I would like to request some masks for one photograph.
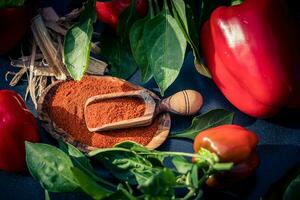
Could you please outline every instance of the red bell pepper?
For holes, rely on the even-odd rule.
[[[114,29],[117,30],[118,24],[119,15],[130,5],[131,1],[132,0],[111,0],[113,1],[105,2],[96,2],[96,10],[98,18],[100,21],[107,24]],[[136,3],[136,10],[140,16],[144,16],[147,14],[148,8],[148,1],[146,0],[137,0]]]
[[[198,134],[195,139],[194,144],[194,151],[197,153],[202,148],[206,149],[218,156],[220,162],[233,162],[234,164],[233,169],[230,171],[215,175],[211,176],[207,181],[207,185],[214,187],[222,187],[230,185],[235,183],[246,178],[253,173],[253,172],[257,167],[259,163],[259,159],[256,151],[256,147],[258,143],[258,138],[255,134],[248,130],[244,128],[237,125],[224,125],[208,129]]]
[[[0,9],[0,55],[2,55],[8,52],[20,42],[20,41],[26,32],[28,28],[30,23],[30,19],[32,11],[32,5],[33,4],[29,3],[25,5],[25,6],[13,8],[4,8]]]
[[[239,109],[249,115],[262,118],[271,116],[278,112],[283,106],[290,106],[290,99],[294,99],[294,93],[296,93],[297,84],[295,76],[297,69],[300,65],[300,53],[299,32],[298,27],[288,12],[283,0],[245,0],[242,4],[229,7],[220,7],[213,11],[210,19],[204,25],[201,31],[201,45],[205,60],[212,75],[214,81],[229,101]]]
[[[11,172],[16,172],[24,170],[26,166],[25,159],[25,141],[35,142],[39,141],[38,129],[36,120],[27,108],[21,96],[16,93],[17,92],[6,90],[0,90],[0,169],[5,170]]]

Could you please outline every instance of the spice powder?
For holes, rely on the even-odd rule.
[[[119,98],[107,99],[103,100],[97,103],[92,104],[86,107],[85,117],[87,126],[92,128],[99,127],[106,124],[117,122],[130,119],[137,118],[143,116],[145,109],[145,105],[144,101],[138,98],[130,97],[117,97]]]
[[[98,78],[89,76],[85,76],[81,81],[66,81],[60,84],[51,99],[48,108],[48,112],[51,119],[57,126],[63,129],[66,133],[70,134],[73,138],[81,143],[98,148],[102,148],[111,147],[115,144],[123,141],[130,140],[138,143],[142,145],[147,145],[152,139],[158,129],[159,122],[158,121],[158,116],[151,125],[145,127],[97,132],[88,132],[84,118],[84,106],[87,99],[93,96],[98,95],[119,92],[123,92],[137,90],[129,84],[122,81],[110,80],[106,78]],[[136,112],[129,109],[126,115],[130,117],[130,113]],[[143,105],[143,102],[137,102],[142,105]],[[143,110],[142,108],[139,112]]]

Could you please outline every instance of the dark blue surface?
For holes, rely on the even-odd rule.
[[[248,180],[228,192],[207,191],[208,199],[216,199],[215,195],[222,195],[222,199],[252,199],[257,199],[266,192],[270,184],[277,180],[291,167],[300,161],[300,127],[298,119],[295,113],[289,112],[282,113],[277,119],[269,120],[260,120],[249,117],[239,112],[234,108],[230,104],[223,96],[212,81],[199,75],[194,68],[192,60],[192,55],[189,54],[179,77],[167,92],[167,96],[183,89],[193,89],[197,90],[203,94],[205,102],[204,106],[199,113],[203,113],[211,109],[222,108],[236,112],[235,123],[240,124],[254,131],[259,135],[260,141],[258,149],[261,159],[261,163],[256,173]],[[38,182],[34,181],[27,172],[20,174],[11,174],[6,172],[0,171],[0,199],[42,199],[44,194]],[[14,89],[24,96],[26,85],[26,81],[13,88],[9,87],[4,78],[6,71],[13,68],[9,66],[9,60],[6,58],[0,58],[0,89]],[[168,150],[175,151],[192,152],[192,142],[174,139],[169,139],[161,146],[160,150]],[[187,118],[172,116],[172,133],[190,126],[191,118]],[[85,199],[85,195],[75,194],[56,194],[52,195],[53,199]],[[53,144],[57,144],[42,128],[40,131],[42,142]],[[35,112],[31,101],[27,101],[27,104],[33,112]],[[135,75],[130,81],[137,82],[139,76]],[[151,88],[151,84],[147,84],[148,88]]]
[[[166,93],[167,96],[183,89],[193,89],[197,90],[203,94],[205,103],[200,113],[206,112],[212,109],[222,108],[236,112],[235,123],[242,125],[257,133],[260,139],[260,143],[258,149],[261,159],[261,163],[255,174],[237,187],[231,189],[225,192],[220,192],[207,190],[204,195],[208,199],[248,199],[255,200],[265,193],[271,184],[277,180],[290,168],[300,161],[300,125],[299,121],[300,117],[299,112],[286,110],[279,114],[276,118],[269,120],[261,120],[252,118],[245,115],[236,110],[223,96],[212,81],[198,74],[194,68],[192,55],[190,53],[187,57],[179,77]],[[27,200],[44,199],[44,193],[38,182],[34,181],[28,172],[21,174],[11,174],[0,170],[0,199],[22,199]],[[10,67],[8,58],[4,57],[0,57],[0,89],[14,89],[24,96],[27,84],[25,80],[13,88],[9,87],[7,82],[5,81],[4,76],[7,70],[14,70]],[[192,142],[174,139],[169,139],[161,146],[160,150],[168,150],[175,151],[192,152]],[[192,118],[187,118],[172,116],[172,132],[184,129],[189,126]],[[88,199],[82,194],[51,194],[52,199]],[[40,133],[42,138],[42,142],[56,145],[56,141],[51,138],[44,130],[40,129]],[[60,6],[56,6],[60,13],[64,13],[67,8],[67,4],[60,4]],[[35,113],[32,102],[28,100],[27,103],[28,107]],[[131,78],[131,82],[138,83],[138,75]],[[146,87],[153,89],[155,85],[149,82]]]

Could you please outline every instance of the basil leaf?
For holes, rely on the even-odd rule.
[[[279,200],[291,198],[291,200],[295,199],[299,199],[298,194],[299,196],[299,189],[300,169],[300,165],[299,163],[285,173],[283,177],[282,177],[276,182],[272,184],[267,193],[260,199],[265,200]]]
[[[152,151],[139,144],[131,141],[125,141],[120,143],[119,143],[114,146],[114,147],[118,148],[122,148],[130,150],[136,152],[148,152]]]
[[[60,140],[59,141],[59,146],[61,150],[68,154],[73,162],[74,165],[83,171],[96,181],[103,184],[104,185],[110,187],[115,187],[114,185],[110,183],[98,176],[96,172],[90,163],[89,159],[80,151],[75,147],[72,145],[68,143],[65,143]]]
[[[28,1],[26,0],[1,0],[0,3],[0,9],[3,8],[18,7],[22,6]]]
[[[72,78],[76,80],[80,80],[83,76],[88,67],[90,53],[91,45],[91,41],[93,30],[93,24],[96,20],[96,14],[94,6],[95,2],[92,0],[85,4],[85,8],[80,17],[79,22],[70,28],[67,32],[64,43],[64,63],[68,71]]]
[[[173,9],[173,13],[176,17],[174,18],[178,21],[178,25],[179,23],[182,27],[184,31],[185,29],[187,33],[188,31],[188,25],[187,20],[185,7],[186,5],[184,1],[182,0],[174,0],[172,1]]]
[[[136,11],[136,1],[138,0],[131,0],[131,2],[129,6],[120,14],[119,19],[117,32],[121,39],[121,41],[123,41],[127,40],[129,35],[129,31],[132,25],[138,18],[138,14]]]
[[[215,109],[217,110],[212,110],[202,115],[201,115],[194,117],[194,118],[190,127],[183,131],[181,131],[169,136],[171,138],[182,138],[189,139],[193,140],[199,133],[200,132],[210,128],[226,124],[232,124],[234,113],[221,109]]]
[[[124,79],[128,79],[129,78],[134,74],[138,67],[136,62],[133,57],[131,50],[129,46],[125,44],[121,44],[121,43],[118,38],[114,37],[109,33],[104,33],[102,34],[100,39],[101,53],[107,60],[110,66],[110,73],[114,76]]]
[[[137,198],[135,197],[130,193],[126,190],[122,188],[119,188],[118,191],[117,191],[111,195],[103,199],[104,200],[137,200]]]
[[[143,36],[144,34],[144,30],[146,22],[149,21],[149,17],[147,17],[142,19],[135,22],[131,28],[129,36],[131,47],[132,52],[135,59],[141,71],[141,79],[143,83],[145,83],[149,81],[152,77],[152,73],[151,68],[149,64],[147,54],[147,50],[145,47],[145,41]]]
[[[109,195],[113,193],[102,187],[95,182],[95,181],[82,171],[78,168],[74,167],[70,170],[72,170],[74,176],[79,184],[82,191],[89,195],[91,197],[96,200],[101,199],[108,196]]]
[[[188,161],[182,156],[173,156],[172,162],[176,169],[179,173],[184,174],[188,173],[192,168],[194,164]]]
[[[127,149],[132,151],[144,157],[155,167],[163,167],[163,163],[164,159],[168,156],[162,154],[157,153],[157,151],[153,150],[150,150],[139,144],[135,143],[131,141],[126,141],[115,145],[115,147],[117,147]],[[156,152],[157,154],[155,154]]]
[[[147,180],[141,184],[140,184],[139,188],[145,195],[145,199],[171,199],[175,199],[175,193],[174,186],[176,185],[176,181],[175,176],[171,169],[165,168],[164,169],[160,171]]]
[[[288,186],[285,191],[283,195],[283,200],[299,200],[300,198],[300,192],[299,194],[300,186],[300,175],[298,175]]]
[[[89,153],[89,156],[95,157],[99,162],[109,170],[110,170],[113,175],[120,180],[129,182],[131,184],[135,184],[144,182],[150,177],[158,171],[158,169],[154,168],[150,162],[141,156],[129,150],[115,147],[116,148],[112,148],[102,149],[96,150]]]
[[[65,153],[58,149],[52,146],[45,144],[34,144],[26,141],[26,160],[28,168],[30,172],[34,179],[40,182],[43,188],[49,192],[70,192],[75,190],[78,188],[78,184],[72,173],[71,168],[73,165],[71,160]]]
[[[196,26],[195,19],[195,15],[190,5],[182,0],[173,0],[172,3],[174,16],[178,23],[181,29],[184,34],[187,41],[191,47],[193,54],[195,58],[195,65],[200,74],[201,74],[207,77],[211,78],[211,76],[207,68],[202,64],[200,62],[201,59],[199,51],[200,48],[199,43],[198,30]]]
[[[185,54],[186,46],[186,40],[177,22],[170,14],[168,10],[165,5],[165,7],[162,12],[147,22],[146,22],[143,36],[145,39],[145,46],[147,49],[148,63],[149,61],[154,78],[160,89],[162,95],[164,95],[165,90],[173,83],[179,74],[181,68],[183,64]]]

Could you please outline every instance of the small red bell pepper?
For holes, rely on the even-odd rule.
[[[229,7],[220,7],[213,11],[210,19],[204,25],[200,33],[201,37],[201,45],[205,60],[212,75],[214,81],[229,101],[239,109],[249,115],[262,118],[271,116],[278,112],[282,107],[290,106],[290,100],[295,98],[293,93],[296,93],[297,84],[294,74],[299,73],[300,61],[299,29],[294,20],[290,15],[284,1],[280,0],[275,1],[271,0],[245,0],[242,4]]]
[[[96,10],[98,18],[100,21],[107,24],[114,29],[117,30],[119,18],[119,15],[130,5],[131,1],[132,0],[111,0],[113,1],[105,2],[96,2]],[[140,16],[144,16],[147,14],[148,8],[148,1],[146,0],[137,0],[136,3],[136,10]]]
[[[258,143],[258,137],[252,132],[240,126],[236,125],[224,125],[212,128],[211,128],[199,133],[196,137],[194,143],[194,151],[197,153],[202,148],[206,149],[218,156],[220,162],[233,162],[234,164],[233,169],[227,172],[226,172],[211,176],[207,181],[207,185],[214,187],[222,187],[231,185],[237,182],[246,178],[253,173],[259,163],[259,159],[256,151],[256,147]]]
[[[11,172],[18,172],[24,170],[26,166],[25,159],[25,141],[35,142],[39,141],[38,129],[36,120],[30,111],[26,107],[25,103],[20,95],[13,91],[7,90],[0,90],[0,169],[5,170]]]

